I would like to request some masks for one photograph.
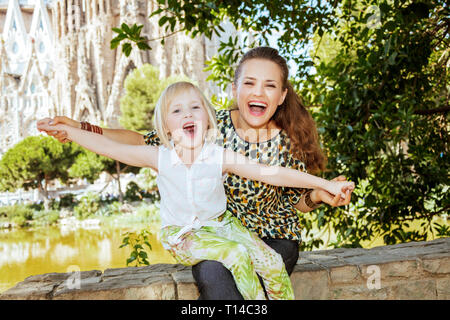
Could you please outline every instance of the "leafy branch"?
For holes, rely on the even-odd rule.
[[[126,262],[127,266],[135,261],[135,267],[146,265],[150,264],[148,260],[148,255],[143,246],[147,246],[149,250],[152,250],[152,247],[150,243],[148,238],[151,234],[150,232],[144,229],[140,233],[128,232],[125,233],[120,248],[129,246],[132,250],[129,257]]]
[[[128,39],[130,41],[135,43],[139,49],[144,50],[151,50],[151,47],[147,44],[148,40],[147,37],[141,36],[141,32],[144,25],[139,25],[139,26],[135,24],[130,28],[126,23],[122,23],[121,28],[112,28],[112,30],[118,34],[118,35],[111,40],[110,45],[110,49],[115,49],[118,47],[122,40]],[[122,44],[122,52],[128,57],[132,50],[132,45],[129,41]]]

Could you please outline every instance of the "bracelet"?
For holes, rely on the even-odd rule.
[[[308,190],[304,195],[305,204],[312,209],[315,209],[321,205],[321,201],[320,203],[316,203],[312,201],[310,196],[312,192],[312,190]]]
[[[81,129],[84,130],[96,133],[102,135],[103,133],[103,131],[101,127],[94,125],[93,125],[88,122],[80,122],[81,124]]]

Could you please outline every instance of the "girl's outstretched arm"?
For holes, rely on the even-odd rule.
[[[77,143],[87,149],[100,155],[108,157],[126,164],[138,167],[149,167],[157,171],[158,163],[158,148],[156,147],[144,145],[134,145],[119,143],[105,136],[63,124],[59,124],[50,126],[48,123],[51,119],[47,118],[37,122],[37,128],[39,131],[58,130],[63,130],[67,132],[68,139]]]
[[[308,188],[313,189],[318,188],[323,189],[334,195],[340,194],[343,196],[346,189],[350,190],[354,190],[354,183],[350,181],[330,181],[307,173],[292,169],[279,166],[270,166],[258,163],[238,153],[225,149],[224,151],[223,172],[233,173],[239,176],[277,186],[301,188]]]

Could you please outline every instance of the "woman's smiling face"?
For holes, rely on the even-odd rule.
[[[282,76],[282,72],[278,65],[270,60],[262,59],[250,59],[243,64],[237,83],[233,83],[233,94],[238,106],[241,119],[244,120],[247,126],[256,129],[266,127],[276,110],[278,106],[282,104],[286,96],[287,89],[283,89]]]

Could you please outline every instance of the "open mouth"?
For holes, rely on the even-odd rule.
[[[195,134],[196,130],[196,124],[195,126],[194,122],[189,122],[183,125],[183,132],[189,137],[193,138]]]
[[[260,102],[252,101],[248,104],[250,112],[250,113],[255,116],[261,116],[266,112],[267,108],[267,104]]]

